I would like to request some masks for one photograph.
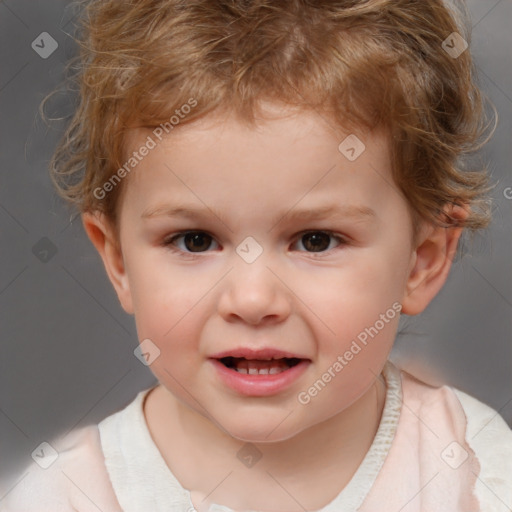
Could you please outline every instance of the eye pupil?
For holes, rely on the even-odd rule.
[[[192,252],[201,252],[201,250],[206,250],[209,246],[211,241],[211,237],[204,233],[187,233],[184,238],[184,241],[187,248],[189,250]]]
[[[182,238],[185,248],[185,252],[198,253],[208,251],[213,240],[211,236],[204,232],[200,231],[191,231],[175,237],[173,238]],[[329,249],[331,238],[334,236],[328,232],[318,231],[313,231],[302,235],[301,240],[303,247],[309,252],[323,252]]]
[[[305,248],[309,250],[311,247],[313,252],[320,252],[325,250],[329,245],[329,240],[330,236],[325,233],[310,233],[303,235],[302,240]],[[310,239],[310,243],[305,242]]]

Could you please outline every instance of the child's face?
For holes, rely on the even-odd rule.
[[[191,409],[214,420],[235,437],[248,441],[268,441],[288,438],[343,411],[356,400],[369,393],[391,350],[399,320],[397,310],[407,294],[408,278],[416,259],[412,246],[412,221],[404,198],[392,180],[387,141],[382,135],[359,135],[367,148],[352,162],[337,148],[348,134],[335,132],[325,120],[308,112],[263,123],[257,131],[246,128],[228,117],[218,124],[208,124],[207,120],[177,128],[145,156],[128,178],[120,212],[120,238],[122,253],[115,284],[124,309],[135,314],[139,340],[150,339],[161,351],[150,367],[161,383]],[[303,360],[298,367],[272,375],[248,375],[226,367],[212,356],[260,350],[280,351]],[[140,148],[151,131],[135,133],[130,141],[132,150]],[[198,237],[184,236],[165,246],[179,231],[201,231]],[[173,216],[168,213],[177,208],[184,209]]]

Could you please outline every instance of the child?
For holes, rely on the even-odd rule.
[[[95,426],[88,426],[50,443],[59,457],[44,470],[37,466],[0,502],[3,511],[80,512],[234,511],[374,511],[435,512],[506,511],[512,508],[512,432],[497,412],[457,389],[426,385],[388,361],[401,314],[416,315],[423,311],[445,283],[462,231],[483,228],[488,224],[486,172],[463,169],[460,157],[476,147],[485,130],[480,92],[474,84],[467,34],[458,10],[438,0],[349,0],[340,2],[296,0],[140,0],[133,2],[94,0],[84,8],[79,107],[53,162],[53,177],[62,194],[79,205],[85,230],[99,253],[124,310],[135,317],[140,346],[136,354],[156,375],[160,385],[141,391],[133,402]]]

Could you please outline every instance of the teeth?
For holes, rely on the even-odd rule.
[[[241,360],[237,361],[236,365],[232,368],[240,373],[244,374],[255,375],[272,375],[280,373],[285,370],[289,369],[289,365],[281,360],[275,360],[267,359],[263,361],[273,361],[269,364],[262,365],[261,360],[257,361]]]
[[[273,367],[269,368],[264,368],[259,370],[255,368],[248,368],[250,369],[242,368],[233,368],[238,372],[243,374],[258,375],[265,375],[269,374],[271,375],[280,373],[285,370],[285,369],[277,367]]]

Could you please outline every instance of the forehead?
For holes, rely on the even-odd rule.
[[[141,213],[180,200],[186,199],[198,203],[215,204],[217,208],[236,204],[240,208],[269,208],[282,204],[307,206],[308,202],[322,201],[335,192],[340,202],[370,202],[377,205],[385,196],[385,187],[393,187],[390,169],[388,138],[383,132],[365,132],[351,133],[337,126],[333,120],[313,112],[274,112],[269,113],[272,118],[261,120],[254,128],[227,115],[206,117],[194,122],[180,126],[160,140],[149,130],[133,130],[126,141],[129,155],[150,137],[156,143],[130,175],[127,184],[131,202],[136,203]]]

